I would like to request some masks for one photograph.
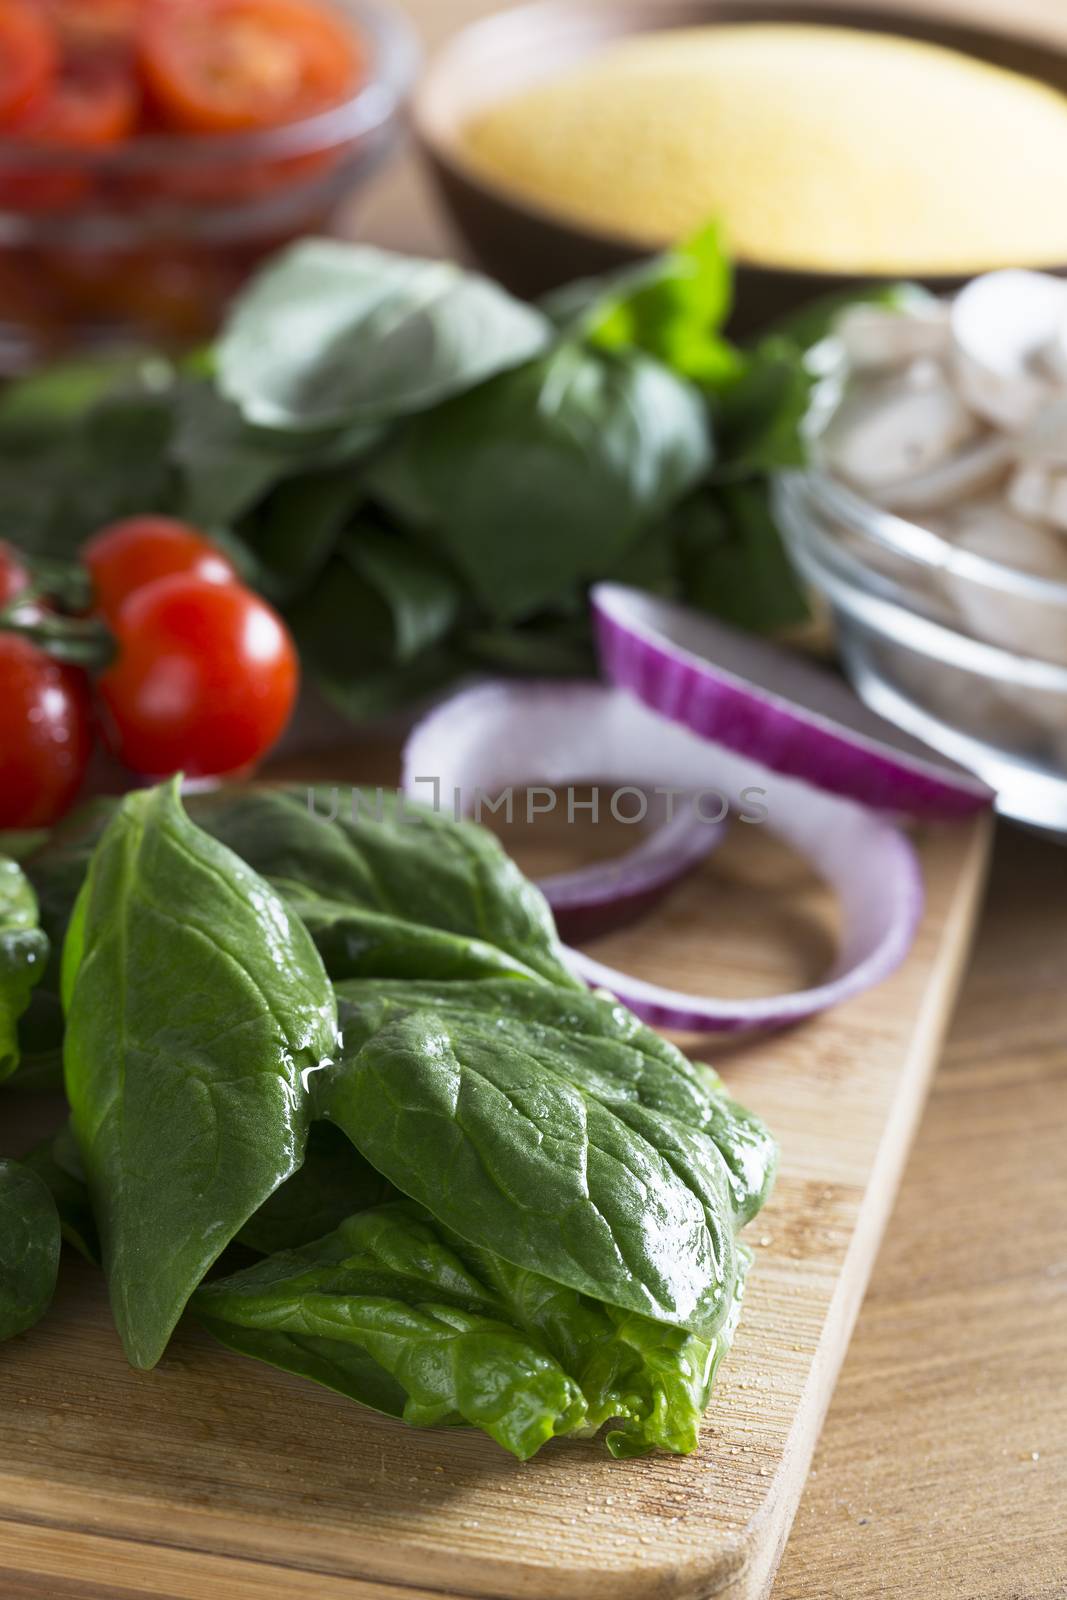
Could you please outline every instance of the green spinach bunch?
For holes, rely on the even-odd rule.
[[[64,944],[58,983],[67,1020],[63,1048],[71,1127],[27,1159],[33,1175],[51,1190],[66,1239],[105,1268],[116,1325],[133,1364],[154,1366],[186,1309],[229,1347],[314,1380],[411,1425],[475,1425],[524,1460],[552,1436],[592,1434],[610,1422],[607,1443],[614,1455],[693,1450],[715,1373],[735,1331],[749,1255],[739,1236],[773,1183],[776,1149],[763,1124],[730,1100],[715,1073],[693,1064],[614,1001],[588,992],[568,974],[547,905],[485,830],[379,796],[225,789],[182,803],[173,784],[106,803],[63,827],[25,862],[51,933]]]
[[[380,713],[476,668],[551,675],[582,675],[593,663],[584,592],[590,580],[613,577],[672,595],[755,629],[771,629],[802,619],[806,609],[769,514],[764,485],[771,470],[803,459],[800,425],[809,394],[803,339],[784,330],[746,351],[722,335],[731,300],[731,273],[716,230],[708,229],[692,243],[630,272],[574,287],[536,308],[462,268],[326,240],[305,240],[281,254],[240,294],[214,347],[177,366],[153,354],[35,375],[0,396],[0,536],[50,560],[69,558],[97,527],[116,516],[155,509],[186,517],[220,538],[245,575],[288,615],[309,670],[336,705],[355,718]]]

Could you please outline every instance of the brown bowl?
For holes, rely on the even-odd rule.
[[[857,9],[845,0],[770,0],[581,0],[548,0],[491,16],[459,32],[431,63],[414,97],[416,134],[453,220],[480,264],[515,292],[533,298],[576,279],[634,263],[648,253],[632,242],[561,219],[473,170],[463,150],[462,129],[487,104],[570,69],[620,37],[646,31],[741,22],[796,22],[833,25],[896,34],[944,45],[1033,78],[1067,93],[1067,51],[1032,37],[1000,32],[949,18],[893,10]],[[885,279],[766,266],[740,259],[736,264],[735,332],[755,329],[821,295],[843,291],[863,283],[897,281],[901,273]],[[937,292],[952,292],[964,278],[914,273],[913,278]]]

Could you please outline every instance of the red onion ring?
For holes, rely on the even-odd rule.
[[[538,885],[552,909],[561,938],[568,943],[582,943],[635,922],[655,906],[689,872],[694,869],[725,839],[724,823],[711,823],[698,815],[691,801],[685,801],[679,813],[656,827],[635,849],[618,859],[538,879]]]
[[[760,762],[778,773],[803,779],[822,790],[903,815],[951,818],[969,815],[990,805],[994,795],[979,779],[868,710],[842,680],[792,652],[726,626],[702,614],[621,585],[603,583],[592,589],[592,607],[602,672],[607,681],[636,695],[646,706],[703,738]]]
[[[415,798],[432,776],[446,793],[457,792],[462,810],[471,808],[475,789],[490,793],[511,785],[559,785],[609,781],[697,796],[712,790],[727,797],[734,807],[753,809],[755,791],[766,800],[769,830],[799,852],[837,893],[842,908],[839,955],[826,979],[812,988],[769,997],[735,1000],[691,995],[649,983],[604,966],[583,953],[568,952],[573,970],[594,986],[606,988],[650,1024],[681,1031],[724,1032],[784,1026],[832,1006],[882,981],[901,963],[911,945],[924,906],[921,876],[915,853],[903,833],[872,812],[715,746],[654,712],[622,691],[597,685],[492,683],[459,694],[419,723],[407,744],[404,762],[404,790]]]

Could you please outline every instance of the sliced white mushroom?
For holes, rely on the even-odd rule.
[[[948,567],[941,576],[964,627],[975,637],[1021,655],[1067,665],[1067,604],[1009,591],[991,573],[989,584]],[[1004,567],[1067,585],[1067,544],[1058,535],[1018,517],[999,500],[984,500],[959,508],[949,520],[950,537],[955,547]]]
[[[1008,269],[976,278],[957,295],[951,309],[952,367],[960,394],[978,415],[999,427],[1013,431],[1023,428],[1055,391],[1051,379],[1040,370],[1039,354],[1049,346],[1067,312],[1067,282],[1036,272]]]
[[[1067,533],[1067,469],[1058,469],[1033,462],[1019,467],[1009,482],[1007,496],[1008,506],[1022,517],[1046,524],[1063,533]],[[1067,561],[1067,545],[1063,553]]]
[[[1061,389],[1067,386],[1067,315],[1063,315],[1054,332],[1037,354],[1036,362],[1042,373],[1049,378],[1056,387]]]
[[[856,386],[831,420],[822,437],[822,452],[827,465],[859,488],[873,492],[911,476],[928,471],[951,458],[974,439],[978,431],[974,420],[940,368],[924,366]]]
[[[930,296],[896,308],[859,303],[846,309],[836,321],[834,330],[853,371],[878,370],[902,366],[919,357],[942,357],[949,350],[949,306]]]
[[[1044,466],[1067,469],[1067,395],[1062,395],[1040,409],[1018,437],[1015,447],[1019,461],[1037,463]]]
[[[968,497],[984,493],[1006,477],[1012,464],[1012,446],[1001,436],[988,434],[925,472],[913,474],[897,483],[880,486],[877,491],[877,499],[881,505],[894,512],[919,514],[939,511],[957,504]]]

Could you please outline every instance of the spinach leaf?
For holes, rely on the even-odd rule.
[[[49,940],[38,925],[38,909],[32,887],[16,861],[0,854],[0,1081],[10,1077],[20,1062],[18,1023],[30,1002],[32,991],[44,976],[49,954]]]
[[[596,578],[617,561],[639,533],[669,510],[706,473],[713,455],[704,401],[692,386],[655,361],[635,351],[606,355],[569,342],[537,362],[500,377],[410,422],[393,447],[372,470],[373,489],[393,513],[442,550],[490,616],[506,620],[529,616],[580,580]]]
[[[409,259],[367,247],[316,238],[296,244],[271,262],[239,297],[217,348],[219,389],[253,423],[281,429],[302,430],[389,419],[423,410],[533,356],[545,347],[550,329],[547,319],[488,280],[448,262]]]
[[[681,1455],[697,1449],[700,1426],[718,1367],[730,1343],[740,1308],[741,1282],[739,1278],[734,1312],[710,1344],[681,1329],[598,1302],[540,1275],[513,1266],[497,1255],[468,1245],[438,1228],[451,1245],[503,1301],[511,1321],[542,1342],[578,1384],[586,1400],[589,1432],[613,1420],[616,1425],[606,1437],[607,1448],[615,1456],[636,1456],[658,1447]]]
[[[62,1238],[92,1264],[100,1265],[101,1252],[98,1232],[84,1175],[80,1170],[75,1174],[59,1158],[59,1136],[44,1140],[25,1156],[23,1165],[43,1180],[51,1194],[59,1216]]]
[[[400,1414],[411,1425],[428,1426],[464,1421],[479,1427],[523,1460],[549,1439],[572,1431],[584,1421],[586,1407],[578,1387],[549,1354],[500,1317],[500,1308],[418,1213],[400,1203],[353,1216],[330,1236],[302,1249],[271,1258],[232,1277],[203,1285],[194,1298],[192,1309],[211,1331],[233,1344],[230,1329],[246,1331],[238,1348],[260,1354],[249,1333],[267,1333],[266,1358],[314,1377],[368,1405]],[[393,1382],[388,1388],[367,1366],[367,1358]],[[351,1346],[361,1355],[354,1368],[345,1358]],[[287,1360],[281,1337],[293,1342],[293,1358]]]
[[[507,975],[538,979],[583,992],[565,968],[550,911],[540,892],[524,878],[489,831],[400,799],[393,794],[322,785],[305,788],[255,790],[232,788],[190,798],[188,811],[196,823],[267,879],[312,934],[332,978],[360,976],[466,978]],[[40,900],[43,922],[58,949],[94,849],[118,806],[102,798],[68,819],[26,866]],[[43,987],[53,990],[51,972]]]
[[[355,1054],[317,1075],[312,1089],[317,1113],[339,1124],[374,1167],[461,1237],[599,1300],[711,1337],[728,1317],[737,1274],[731,1176],[714,1139],[657,1106],[659,1083],[645,1096],[631,1053],[606,1049],[604,1039],[480,1012],[413,1010],[378,1029]]]
[[[399,982],[379,979],[342,981],[335,985],[346,1058],[351,1056],[384,1027],[415,1012],[430,1011],[440,1016],[494,1020],[504,1042],[517,1038],[522,1048],[543,1044],[550,1050],[549,1065],[555,1070],[555,1056],[567,1055],[567,1075],[606,1105],[635,1105],[705,1136],[715,1144],[725,1164],[735,1225],[740,1228],[764,1206],[773,1184],[777,1159],[776,1145],[761,1120],[729,1099],[723,1082],[711,1068],[691,1063],[677,1048],[614,1001],[584,990],[575,992],[490,978],[471,982]]]
[[[415,1422],[453,1423],[465,1419],[485,1428],[487,1399],[496,1413],[502,1388],[512,1381],[517,1352],[542,1379],[533,1392],[512,1392],[486,1431],[523,1458],[556,1432],[591,1433],[614,1420],[605,1443],[616,1456],[639,1455],[657,1447],[682,1454],[695,1450],[713,1379],[737,1323],[741,1279],[728,1322],[710,1344],[686,1332],[605,1305],[467,1243],[408,1201],[381,1206],[343,1222],[332,1235],[231,1277],[202,1286],[192,1308],[214,1335],[231,1348],[321,1383],[371,1408]],[[424,1361],[428,1339],[424,1321],[409,1314],[429,1310],[440,1323],[442,1307],[452,1327],[464,1312],[463,1338],[455,1338],[450,1391],[428,1418],[408,1404],[411,1372]],[[558,1417],[559,1378],[544,1359],[553,1360],[572,1383],[572,1415]],[[451,1387],[480,1392],[479,1414],[456,1402]],[[388,1315],[392,1340],[375,1362],[370,1353]],[[486,1341],[487,1326],[474,1317],[496,1324],[493,1343]],[[510,1339],[500,1339],[501,1324],[514,1332]],[[546,1411],[544,1378],[552,1374]],[[442,1404],[454,1404],[455,1414],[442,1413]]]
[[[198,823],[270,881],[309,926],[336,978],[358,974],[406,977],[421,965],[421,973],[471,976],[490,971],[537,977],[582,993],[584,989],[566,970],[549,908],[542,895],[520,872],[488,830],[415,805],[392,793],[348,790],[323,785],[312,788],[256,791],[224,790],[196,798],[190,808]]]
[[[348,1139],[328,1123],[321,1122],[311,1125],[303,1165],[268,1198],[237,1236],[238,1242],[264,1255],[299,1248],[335,1229],[350,1216],[381,1203],[392,1195],[388,1182],[359,1156]]]
[[[6,1340],[34,1326],[46,1312],[54,1294],[60,1250],[60,1222],[53,1199],[43,1179],[24,1165],[0,1158],[0,1340]]]
[[[63,960],[63,995],[67,1013],[65,1056],[67,1092],[100,1233],[115,1320],[132,1365],[149,1368],[157,1362],[192,1291],[227,1244],[302,1162],[307,1124],[304,1078],[337,1048],[336,1007],[329,983],[305,929],[255,871],[187,819],[173,784],[127,796],[99,842],[68,927]]]

